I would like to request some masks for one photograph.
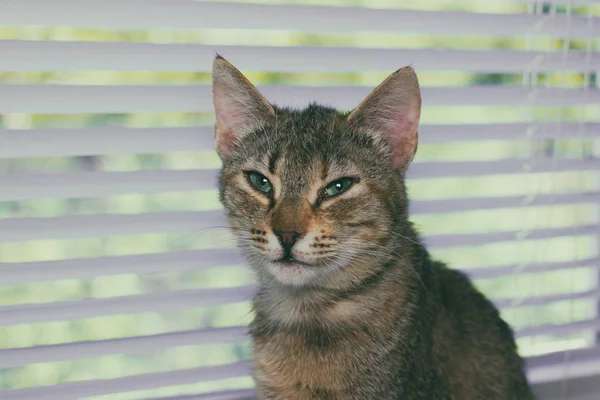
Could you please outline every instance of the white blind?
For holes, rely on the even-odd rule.
[[[600,50],[600,2],[573,0],[414,1],[358,0],[233,2],[172,0],[2,0],[0,12],[0,399],[246,399],[254,396],[249,371],[252,356],[245,326],[251,319],[249,303],[256,285],[235,247],[216,196],[216,176],[219,165],[213,146],[210,70],[217,51],[246,73],[272,103],[301,107],[312,101],[351,110],[390,72],[411,64],[420,76],[424,109],[418,154],[408,173],[412,215],[433,255],[468,273],[497,306],[516,332],[520,351],[527,359],[529,377],[541,399],[600,399]]]

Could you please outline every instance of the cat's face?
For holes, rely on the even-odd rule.
[[[395,144],[403,149],[395,152],[387,139],[374,134],[374,122],[363,115],[353,113],[349,115],[315,105],[299,111],[278,109],[271,106],[242,78],[240,72],[220,58],[214,63],[223,63],[227,70],[215,72],[215,105],[217,113],[217,148],[223,160],[220,188],[221,200],[240,246],[264,285],[275,281],[284,285],[338,287],[342,284],[351,285],[379,268],[390,256],[387,246],[393,225],[404,215],[406,201],[403,184],[403,170],[414,153],[414,149],[407,151],[413,142],[401,136]]]
[[[324,275],[335,273],[367,251],[375,258],[387,235],[390,225],[390,191],[398,193],[396,173],[384,160],[386,155],[367,136],[351,132],[344,118],[335,112],[317,107],[312,107],[298,112],[277,111],[277,125],[268,125],[246,136],[240,143],[240,150],[224,161],[221,182],[221,198],[240,244],[251,263],[282,283],[297,285],[313,282]]]

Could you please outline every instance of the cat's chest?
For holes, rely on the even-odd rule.
[[[347,335],[335,335],[314,329],[316,331],[288,332],[280,332],[268,334],[259,334],[254,336],[255,363],[255,377],[257,384],[277,391],[278,397],[292,400],[317,399],[351,399],[345,393],[360,377],[369,361],[368,353],[373,351],[368,336],[365,332],[353,332]]]

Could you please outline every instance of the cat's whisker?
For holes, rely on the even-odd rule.
[[[227,230],[230,228],[226,226],[215,226],[213,227],[208,227],[190,231],[182,234],[176,239],[181,240],[182,240],[190,236],[207,233],[209,231],[220,229],[223,230]]]

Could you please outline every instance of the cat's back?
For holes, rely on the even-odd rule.
[[[441,299],[434,327],[434,357],[441,367],[445,382],[453,394],[455,399],[489,399],[526,400],[533,398],[530,392],[524,375],[522,361],[518,356],[512,330],[501,318],[497,309],[487,298],[476,289],[466,275],[461,272],[451,269],[441,263],[434,263],[437,290]]]

